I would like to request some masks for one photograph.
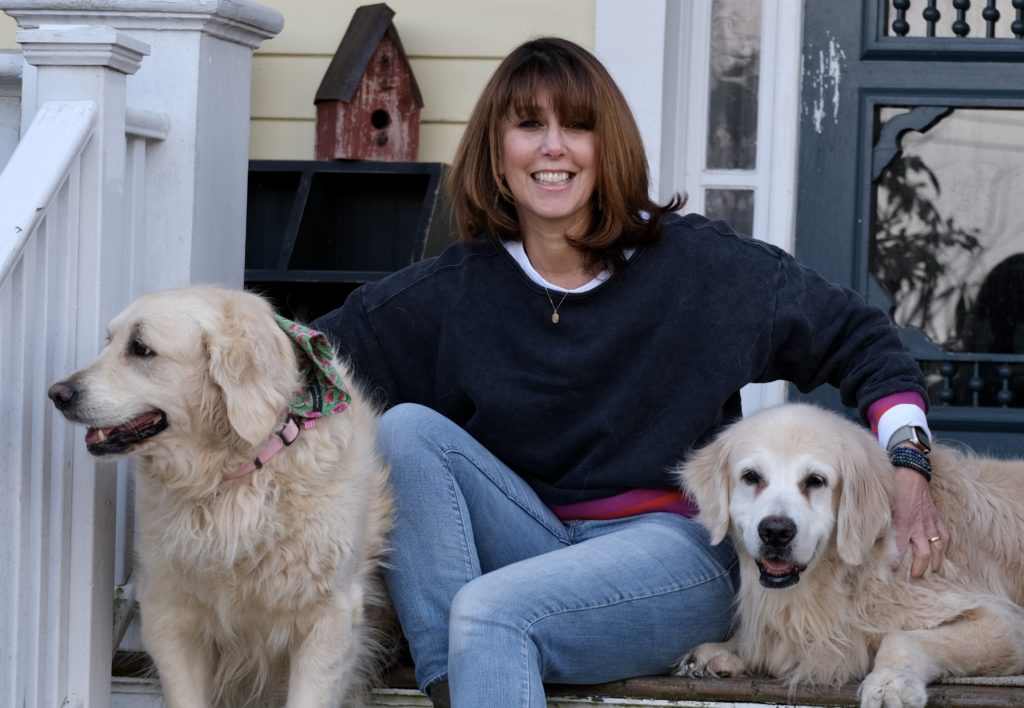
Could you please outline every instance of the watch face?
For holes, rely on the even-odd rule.
[[[926,451],[930,450],[930,446],[928,437],[920,427],[911,427],[911,435],[909,440],[915,444],[921,447]]]

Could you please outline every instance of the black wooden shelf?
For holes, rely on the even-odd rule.
[[[415,261],[438,254],[451,240],[450,208],[444,189],[445,164],[437,163],[354,161],[295,161],[253,160],[249,167],[245,265],[245,287],[265,293],[285,316],[307,321],[340,305],[349,292],[362,283],[377,280]]]

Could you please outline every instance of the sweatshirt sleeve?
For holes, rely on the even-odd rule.
[[[862,419],[867,421],[868,408],[874,401],[896,393],[915,392],[927,401],[927,393],[919,366],[906,350],[894,325],[883,311],[866,303],[856,292],[827,281],[811,269],[799,263],[788,254],[782,253],[778,277],[767,375],[762,380],[784,379],[792,382],[804,393],[826,383],[838,387],[844,405],[857,408]]]

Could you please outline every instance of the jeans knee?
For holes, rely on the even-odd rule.
[[[382,414],[378,427],[378,443],[379,449],[386,462],[393,467],[400,466],[403,459],[416,459],[430,446],[436,447],[437,437],[435,432],[441,422],[448,422],[441,415],[429,408],[418,404],[402,403],[391,408]]]
[[[450,610],[450,626],[453,636],[472,636],[481,632],[488,633],[499,627],[509,628],[518,624],[506,600],[496,592],[487,575],[478,577],[466,584],[458,591],[453,599]]]
[[[419,429],[421,420],[431,414],[436,415],[432,410],[422,405],[411,403],[400,403],[390,408],[381,415],[378,427],[378,436],[382,447],[393,447],[393,441],[407,439],[409,431]]]

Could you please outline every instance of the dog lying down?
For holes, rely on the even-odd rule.
[[[925,706],[927,684],[946,677],[1011,675],[1024,672],[1024,461],[1004,461],[962,454],[939,445],[932,452],[932,494],[951,536],[941,571],[913,581],[909,576],[909,552],[899,559],[891,533],[890,495],[893,470],[883,449],[868,431],[834,413],[797,403],[766,410],[733,425],[679,468],[681,483],[701,508],[699,518],[716,544],[730,533],[740,561],[741,579],[735,628],[728,642],[699,645],[679,662],[677,674],[695,676],[735,676],[746,672],[788,679],[791,684],[836,685],[862,679],[859,696],[862,706]]]
[[[281,705],[299,708],[336,707],[356,698],[382,649],[386,603],[378,567],[392,513],[386,471],[375,451],[376,416],[322,337],[276,317],[268,303],[254,294],[207,286],[144,295],[110,322],[107,345],[93,363],[51,387],[48,394],[68,420],[88,426],[85,443],[96,456],[132,455],[136,458],[139,590],[144,642],[155,663],[170,707]]]

